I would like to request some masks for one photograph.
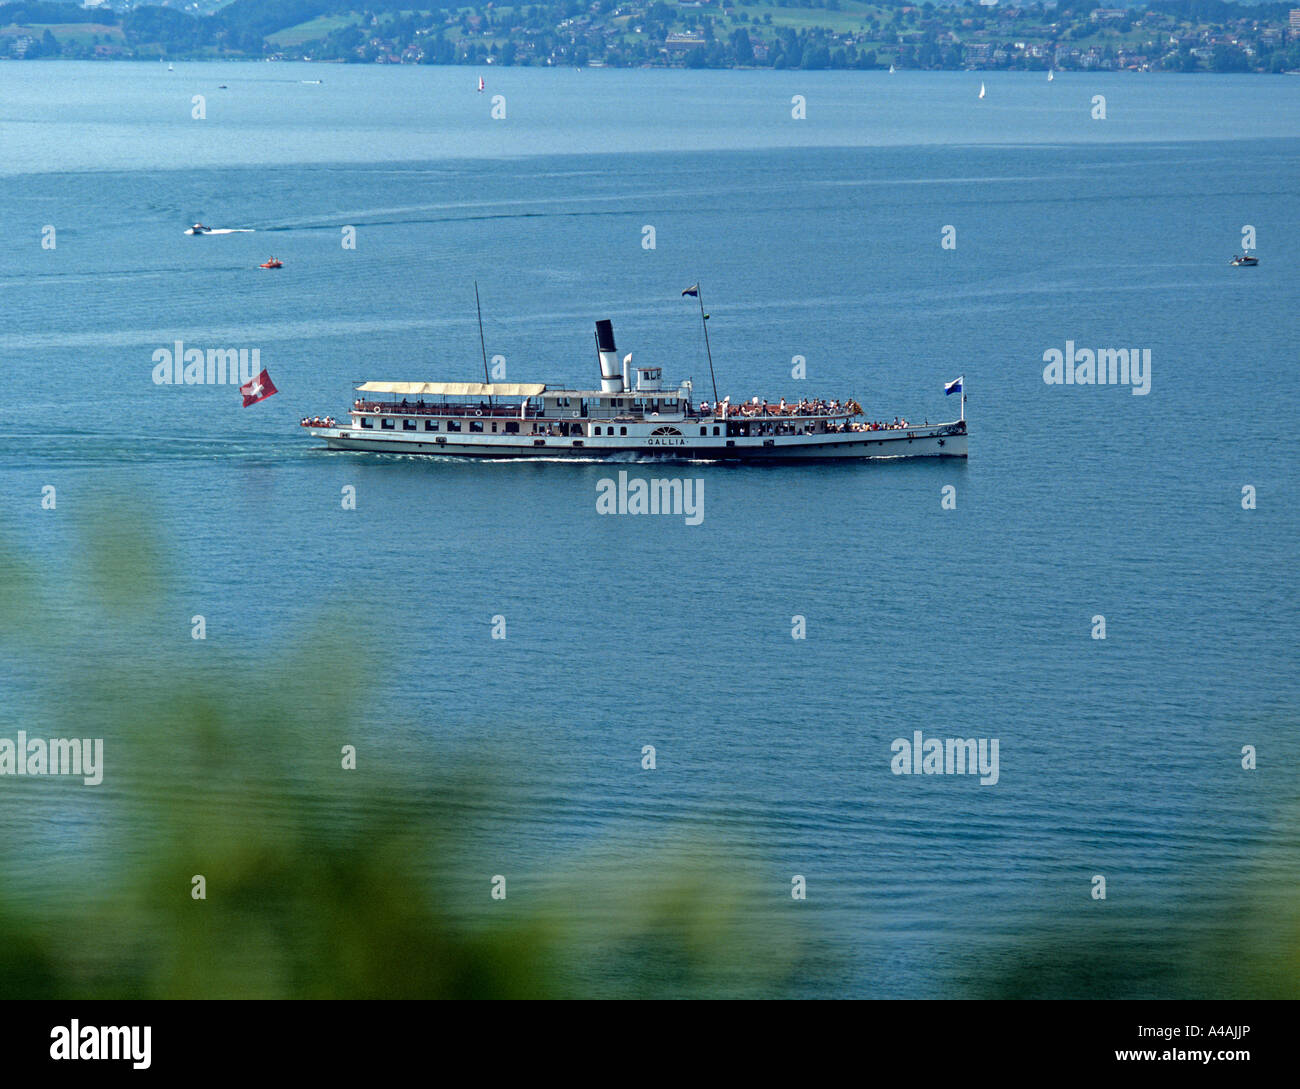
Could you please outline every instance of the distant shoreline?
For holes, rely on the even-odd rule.
[[[871,68],[805,68],[795,67],[776,69],[766,65],[735,65],[692,68],[681,65],[650,64],[630,65],[589,64],[529,65],[502,65],[478,61],[460,61],[445,63],[362,61],[286,57],[278,58],[191,56],[142,57],[109,56],[93,57],[40,57],[28,59],[0,56],[0,64],[104,63],[175,64],[327,65],[344,68],[463,68],[490,71],[530,71],[583,70],[691,72],[724,71],[804,73],[827,72],[890,73],[890,67],[881,65]],[[1058,75],[1112,75],[1121,74],[1202,77],[1209,76],[1298,76],[1300,69],[1288,69],[1276,72],[1257,70],[1231,71],[1181,71],[1159,68],[1050,68],[1044,67],[899,68],[895,74],[970,74],[1045,75],[1049,70]]]

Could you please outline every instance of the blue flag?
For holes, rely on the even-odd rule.
[[[944,385],[945,395],[951,394],[955,392],[962,392],[964,376]]]
[[[697,284],[682,290],[682,296],[691,296],[698,297],[699,293],[699,286]]]

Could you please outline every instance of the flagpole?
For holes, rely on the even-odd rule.
[[[961,404],[961,410],[960,421],[964,423],[965,388],[964,390],[964,374],[961,380],[962,381]]]
[[[481,306],[477,282],[476,280],[474,283],[476,299],[476,306],[478,317],[478,323],[484,368],[485,380],[485,384],[489,385],[491,384],[486,353],[481,313]],[[489,403],[491,403],[491,399],[489,395]]]
[[[718,401],[718,395],[711,356],[711,350],[707,330],[707,321],[702,302],[702,293],[697,282],[696,296],[699,303],[703,330],[714,396],[715,406]]]

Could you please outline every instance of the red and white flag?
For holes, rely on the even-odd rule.
[[[265,399],[278,392],[270,378],[268,371],[263,369],[258,376],[240,387],[240,391],[243,397],[243,407],[247,407]]]

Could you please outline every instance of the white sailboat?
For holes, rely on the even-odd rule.
[[[889,68],[889,74],[894,74],[895,70],[895,68],[893,64],[891,64]]]
[[[1047,81],[1050,82],[1054,80],[1054,70],[1049,70],[1047,78]]]
[[[979,99],[983,99],[986,94],[986,90],[985,85],[982,81],[978,97]]]

